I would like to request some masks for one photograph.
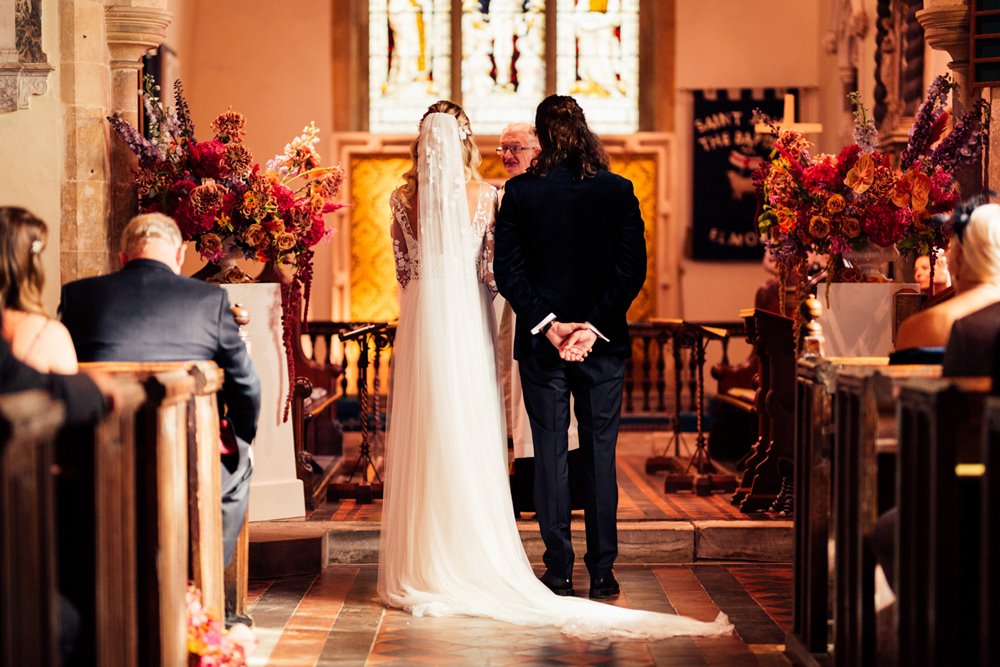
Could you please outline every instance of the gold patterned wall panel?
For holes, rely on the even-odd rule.
[[[410,159],[401,155],[357,154],[351,156],[351,270],[350,274],[351,296],[350,318],[355,321],[387,321],[397,319],[399,312],[398,292],[394,270],[394,262],[388,229],[390,221],[389,195],[401,182],[401,176],[409,167]],[[656,313],[655,295],[656,273],[657,163],[654,154],[613,154],[610,169],[633,182],[645,226],[648,263],[647,278],[642,290],[630,308],[628,318],[634,321],[648,319]],[[501,163],[494,155],[485,155],[481,171],[486,180],[498,183],[506,178]]]
[[[495,152],[486,153],[484,149],[483,154],[483,161],[479,168],[480,173],[484,179],[492,183],[500,184],[507,180],[508,176],[501,159]]]
[[[633,321],[647,320],[656,314],[656,234],[657,212],[657,165],[656,156],[652,154],[632,153],[634,154],[616,154],[611,156],[610,170],[632,181],[644,223],[647,257],[647,268],[646,279],[642,289],[628,311],[628,320]]]
[[[411,163],[408,157],[398,155],[356,154],[351,157],[351,218],[350,249],[351,263],[350,282],[351,294],[350,318],[355,321],[390,321],[398,318],[399,310],[398,292],[389,229],[391,219],[389,200],[391,192],[402,183],[402,175],[408,170]]]

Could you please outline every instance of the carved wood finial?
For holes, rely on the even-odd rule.
[[[244,344],[248,344],[249,333],[247,327],[250,321],[250,311],[240,303],[235,303],[230,310],[239,328],[239,337]]]

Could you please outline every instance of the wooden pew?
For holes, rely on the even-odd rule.
[[[138,490],[137,507],[138,564],[140,631],[140,660],[142,664],[176,665],[187,659],[185,596],[189,571],[188,546],[189,530],[187,521],[188,415],[194,391],[194,379],[184,369],[150,375],[143,382],[147,396],[138,427],[140,445],[136,453]]]
[[[947,381],[913,380],[902,383],[899,398],[899,454],[897,495],[898,521],[896,529],[896,585],[898,617],[898,664],[915,666],[952,664],[979,665],[979,632],[982,602],[979,574],[982,473],[981,429],[986,397],[991,385],[989,378],[953,378]]]
[[[142,625],[140,656],[143,662],[171,664],[178,655],[186,656],[185,630],[186,620],[185,592],[189,578],[202,590],[204,608],[220,620],[224,618],[225,606],[221,516],[221,488],[219,450],[219,419],[216,393],[222,388],[223,372],[211,361],[180,362],[117,362],[81,364],[85,368],[98,370],[142,383],[148,396],[137,425],[139,443],[144,443],[135,456],[139,488],[135,504],[137,512],[139,600]]]
[[[224,373],[212,361],[186,361],[182,362],[127,362],[83,363],[82,367],[144,382],[161,373],[181,373],[189,376],[193,383],[187,402],[183,432],[186,452],[186,488],[190,568],[191,578],[202,591],[202,605],[219,619],[224,618],[224,598],[221,511],[221,477],[219,447],[219,418],[217,396],[223,385]]]
[[[828,658],[830,607],[828,540],[831,532],[832,461],[834,426],[835,379],[839,370],[850,368],[886,367],[887,358],[829,357],[812,356],[798,360],[796,377],[795,470],[794,497],[795,539],[793,627],[786,640],[787,651],[800,663],[813,664],[823,657]]]
[[[898,433],[895,395],[901,382],[916,378],[934,378],[940,375],[940,365],[899,366],[848,368],[839,371],[836,376],[835,413],[835,436],[833,445],[833,468],[834,474],[832,511],[835,522],[833,533],[835,544],[834,578],[836,589],[834,608],[834,656],[836,665],[876,665],[876,625],[874,593],[875,558],[864,539],[872,530],[879,515],[894,505]]]
[[[986,466],[982,481],[983,485],[980,532],[981,536],[980,571],[983,605],[979,629],[980,665],[986,667],[997,663],[1000,658],[1000,651],[994,641],[995,624],[1000,621],[1000,574],[997,570],[997,565],[1000,561],[1000,533],[997,529],[997,522],[1000,515],[1000,397],[994,395],[986,399],[980,458]]]
[[[56,568],[55,499],[51,474],[55,436],[63,421],[64,407],[41,390],[0,396],[0,620],[0,663],[7,665],[53,665],[59,663],[57,614],[59,605]]]
[[[749,513],[768,509],[777,497],[781,484],[781,478],[778,469],[778,458],[791,458],[793,453],[796,350],[792,319],[759,309],[741,311],[741,317],[745,318],[748,341],[755,346],[760,365],[759,386],[755,394],[755,405],[758,416],[758,438],[745,462],[745,470],[731,501],[742,511]]]

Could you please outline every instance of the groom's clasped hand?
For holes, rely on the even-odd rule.
[[[546,337],[558,351],[561,358],[566,361],[581,362],[587,357],[597,339],[597,335],[587,323],[566,323],[554,321],[546,333]]]

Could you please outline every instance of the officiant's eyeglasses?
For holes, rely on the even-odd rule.
[[[495,149],[497,154],[501,155],[505,152],[509,152],[516,155],[521,152],[535,150],[535,148],[531,147],[525,147],[513,145],[501,145]]]

